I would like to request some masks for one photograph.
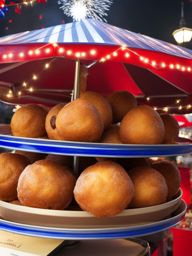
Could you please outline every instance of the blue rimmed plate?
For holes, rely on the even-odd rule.
[[[20,234],[41,237],[63,239],[75,239],[79,240],[92,239],[105,239],[133,237],[143,236],[164,231],[177,224],[185,214],[186,210],[186,205],[184,201],[182,201],[178,209],[169,217],[163,220],[154,222],[148,224],[144,224],[129,226],[124,225],[124,227],[108,228],[81,229],[68,229],[48,227],[28,225],[26,224],[22,224],[1,219],[0,222],[0,229]]]
[[[172,214],[179,206],[181,202],[182,194],[180,190],[178,194],[174,199],[167,202],[163,204],[142,208],[126,209],[119,214],[115,216],[111,217],[97,218],[85,211],[73,210],[52,210],[36,208],[28,207],[10,203],[0,201],[0,216],[4,219],[20,223],[41,226],[57,227],[67,229],[74,229],[78,230],[86,228],[87,230],[95,228],[100,229],[107,227],[108,228],[124,227],[125,225],[130,226],[158,221],[163,219]]]
[[[182,155],[187,154],[192,152],[192,144],[188,143],[169,144],[153,145],[119,144],[112,144],[90,143],[80,142],[58,141],[46,139],[25,138],[8,135],[0,134],[0,147],[15,150],[19,150],[35,152],[53,154],[76,156],[102,157],[115,157],[113,158],[122,157],[143,157],[166,156],[171,156]]]

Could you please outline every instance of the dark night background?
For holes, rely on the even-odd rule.
[[[136,32],[144,34],[160,39],[175,43],[172,34],[174,29],[178,28],[179,24],[181,8],[181,0],[115,0],[110,10],[108,18],[108,23]],[[29,7],[23,7],[21,14],[14,14],[14,7],[10,7],[6,17],[0,19],[0,36],[30,30],[61,24],[62,22],[69,23],[72,19],[66,17],[60,9],[57,0],[48,0],[46,5],[40,4],[36,4],[33,8]],[[185,0],[185,16],[188,28],[192,26],[192,0]],[[42,15],[42,19],[38,19],[40,15]]]

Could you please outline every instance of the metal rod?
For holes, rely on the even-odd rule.
[[[75,72],[74,87],[74,93],[73,98],[74,100],[78,98],[79,98],[80,92],[80,69],[81,63],[80,65],[80,60],[77,60],[75,64]]]
[[[73,100],[75,100],[79,98],[80,94],[80,69],[81,65],[80,60],[77,60],[75,64],[75,72],[74,85],[73,96]],[[79,157],[75,156],[74,155],[73,163],[73,167],[74,173],[76,177],[78,176],[79,166]]]

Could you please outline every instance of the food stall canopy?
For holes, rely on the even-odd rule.
[[[86,19],[81,21],[51,27],[38,30],[25,32],[7,36],[0,38],[0,90],[1,100],[16,103],[24,103],[37,100],[38,101],[51,102],[51,95],[53,92],[52,104],[61,100],[63,94],[73,89],[73,84],[75,69],[75,61],[80,60],[82,65],[87,67],[88,71],[88,90],[93,90],[107,94],[115,90],[125,90],[129,91],[140,98],[150,98],[152,104],[160,107],[171,106],[172,109],[179,110],[174,105],[176,100],[181,98],[184,106],[189,106],[190,102],[189,96],[192,92],[191,80],[192,78],[192,51],[187,49],[120,28],[108,24],[103,22],[90,19]],[[23,84],[30,84],[34,89],[29,90],[23,88]],[[14,97],[7,97],[7,90],[12,90]],[[182,112],[189,112],[189,109],[183,108]]]

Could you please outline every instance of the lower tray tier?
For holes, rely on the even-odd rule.
[[[78,240],[95,239],[111,239],[138,237],[160,232],[168,229],[177,224],[184,216],[187,208],[185,202],[182,200],[179,207],[171,216],[159,221],[147,223],[148,224],[129,225],[121,227],[105,228],[98,228],[90,229],[92,228],[86,229],[87,228],[78,229],[72,228],[74,229],[58,228],[41,226],[37,226],[18,223],[0,219],[0,229],[11,232],[25,235],[50,238],[63,239],[73,240],[74,239]]]

